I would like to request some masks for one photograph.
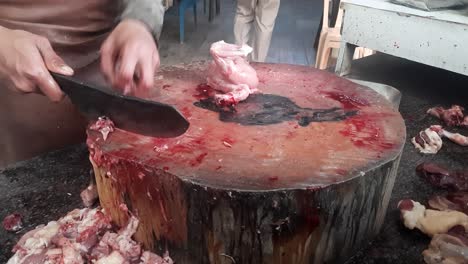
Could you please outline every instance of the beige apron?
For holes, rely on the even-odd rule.
[[[0,0],[0,25],[12,29],[19,29],[47,37],[58,54],[71,66],[75,69],[87,66],[98,58],[98,51],[102,42],[113,27],[118,10],[116,1],[108,0],[82,0],[78,1],[66,0]],[[85,121],[67,99],[59,103],[52,103],[44,96],[33,94],[19,94],[12,92],[0,84],[0,168],[17,161],[24,160],[45,152],[83,141],[85,136]]]

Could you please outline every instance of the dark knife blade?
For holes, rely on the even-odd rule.
[[[97,120],[100,116],[105,116],[111,119],[118,128],[143,135],[154,137],[176,137],[185,133],[189,126],[189,122],[185,118],[176,108],[170,105],[129,96],[125,96],[112,91],[106,87],[100,86],[75,77],[70,77],[55,73],[51,73],[53,77],[64,92],[85,116],[90,120]]]

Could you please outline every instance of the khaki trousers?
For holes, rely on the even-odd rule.
[[[237,45],[248,44],[252,46],[253,50],[251,54],[251,60],[259,62],[264,62],[267,56],[274,27],[280,4],[280,0],[237,0],[237,8],[234,23],[234,32],[235,40]]]

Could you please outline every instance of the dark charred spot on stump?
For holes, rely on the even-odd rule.
[[[340,121],[357,114],[357,110],[347,110],[339,108],[319,109],[303,108],[294,103],[291,99],[282,96],[270,94],[252,94],[246,100],[241,102],[234,107],[220,107],[210,98],[204,98],[199,101],[194,103],[195,106],[215,112],[219,113],[219,121],[226,122],[238,123],[245,126],[266,125],[278,124],[287,121],[296,120],[300,126],[307,126],[313,122],[321,122]]]

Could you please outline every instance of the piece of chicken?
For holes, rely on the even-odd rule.
[[[411,141],[416,148],[422,153],[427,154],[435,154],[441,149],[442,145],[442,140],[439,133],[439,129],[436,129],[432,127],[428,128],[423,131],[419,132],[415,137],[413,137]]]
[[[221,93],[215,94],[214,98],[216,103],[221,106],[227,106],[234,105],[241,101],[246,99],[250,94],[256,91],[259,81],[255,70],[248,62],[246,58],[248,54],[252,52],[252,48],[247,45],[237,46],[239,45],[229,44],[223,41],[219,41],[211,44],[210,52],[213,58],[213,61],[209,69],[209,75],[207,78],[208,85]]]

